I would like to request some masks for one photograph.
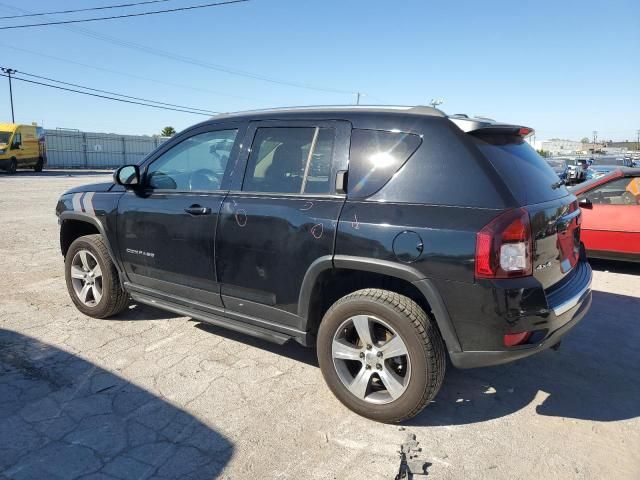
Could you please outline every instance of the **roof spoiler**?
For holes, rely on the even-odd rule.
[[[492,119],[484,117],[470,117],[464,114],[456,114],[454,115],[449,115],[448,119],[464,132],[472,134],[503,134],[520,135],[523,139],[534,134],[535,130],[529,127],[518,125],[500,123]]]

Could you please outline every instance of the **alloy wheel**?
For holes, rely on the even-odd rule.
[[[102,297],[103,292],[102,273],[101,268],[95,256],[88,250],[83,249],[78,251],[73,257],[71,265],[71,275],[72,285],[75,293],[81,302],[88,307],[94,307],[98,305]]]
[[[337,329],[332,342],[332,356],[334,367],[341,382],[354,396],[369,403],[384,404],[398,399],[405,391],[410,381],[411,365],[406,344],[397,332],[384,321],[376,317],[362,314],[350,317]]]

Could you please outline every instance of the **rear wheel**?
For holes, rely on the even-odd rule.
[[[86,315],[96,318],[107,318],[123,311],[128,303],[128,296],[120,284],[117,270],[112,261],[101,235],[96,234],[80,237],[70,245],[65,258],[65,273],[67,288],[72,300],[78,309]]]
[[[42,172],[44,163],[42,158],[39,158],[36,165],[34,167],[34,171],[37,172]]]
[[[446,366],[444,344],[438,330],[424,311],[413,300],[394,292],[377,289],[366,289],[355,292],[340,299],[326,313],[319,328],[317,343],[318,359],[324,377],[329,387],[339,400],[349,408],[360,415],[383,422],[399,422],[417,415],[437,393],[443,381]]]
[[[17,160],[14,158],[15,159],[11,159],[7,173],[12,175],[16,173],[17,169]]]

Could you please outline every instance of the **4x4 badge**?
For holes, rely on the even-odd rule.
[[[551,261],[547,261],[546,263],[537,265],[535,268],[537,270],[541,270],[550,266],[551,266]]]

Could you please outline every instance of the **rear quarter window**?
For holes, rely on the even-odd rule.
[[[418,135],[400,132],[395,132],[376,130],[352,129],[349,166],[348,193],[351,198],[364,198],[370,196],[382,188],[405,163],[420,145],[422,140]]]
[[[559,178],[550,165],[523,139],[517,135],[472,135],[473,140],[480,151],[498,172],[517,201],[521,205],[540,203],[561,198],[569,194],[566,188],[559,183]]]

